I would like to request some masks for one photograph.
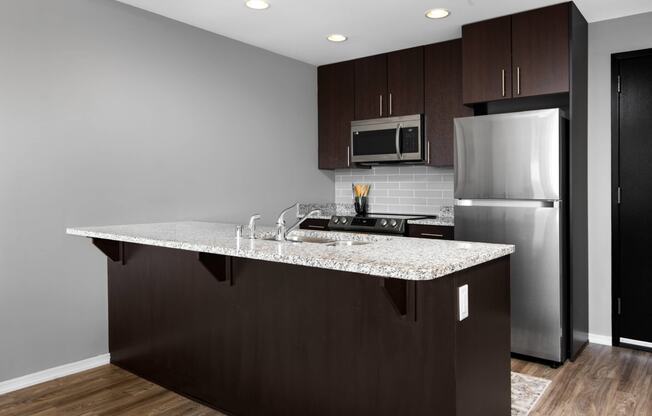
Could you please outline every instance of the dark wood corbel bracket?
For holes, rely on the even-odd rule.
[[[124,253],[124,243],[119,241],[109,240],[96,238],[92,238],[93,245],[101,251],[105,255],[110,259],[115,262],[121,261],[123,265],[125,264]]]
[[[197,257],[200,263],[220,282],[227,282],[231,285],[233,285],[232,263],[232,257],[208,253],[198,252]]]
[[[380,284],[395,310],[402,318],[411,321],[416,321],[417,317],[416,312],[416,282],[412,281],[390,278],[380,278]]]

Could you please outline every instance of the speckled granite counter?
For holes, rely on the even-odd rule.
[[[350,233],[297,230],[294,235],[309,234],[324,236],[339,240],[368,240],[370,244],[350,246],[327,246],[323,244],[278,242],[256,239],[236,239],[234,233],[235,224],[199,222],[175,222],[166,223],[69,228],[66,233],[73,235],[224,255],[357,273],[408,280],[431,280],[513,253],[515,246],[479,243],[382,236]],[[261,228],[262,233],[270,230]]]

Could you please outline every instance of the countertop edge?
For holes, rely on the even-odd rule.
[[[360,265],[353,263],[340,262],[333,260],[319,259],[320,264],[316,265],[304,257],[289,255],[272,255],[248,250],[228,248],[176,241],[155,239],[88,230],[72,227],[68,227],[65,232],[69,235],[90,238],[94,238],[175,249],[244,258],[310,267],[361,274],[380,277],[414,281],[429,281],[455,273],[514,253],[516,248],[512,245],[503,245],[503,247],[497,247],[490,253],[481,254],[461,261],[450,263],[445,270],[436,270],[425,268],[408,271],[398,268],[392,268],[385,265],[376,267],[373,264],[361,270]]]

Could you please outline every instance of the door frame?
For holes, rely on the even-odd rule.
[[[612,247],[612,276],[611,283],[612,303],[611,307],[612,323],[612,346],[626,346],[630,348],[649,350],[647,348],[620,342],[620,317],[619,310],[620,288],[620,219],[618,193],[620,182],[620,156],[619,93],[619,72],[620,62],[624,60],[639,57],[652,56],[652,48],[611,54],[611,156],[612,160],[611,167],[611,205],[612,233],[611,239]]]

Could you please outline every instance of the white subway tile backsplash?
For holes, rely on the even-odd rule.
[[[401,200],[397,197],[374,197],[373,200],[374,203],[383,204],[398,204]]]
[[[414,197],[433,198],[442,198],[442,193],[441,191],[423,190],[418,190],[414,191]]]
[[[408,189],[415,190],[426,189],[427,187],[427,182],[411,182],[405,181],[407,182],[401,182],[400,185],[400,189]]]
[[[400,189],[398,190],[392,190],[392,196],[405,197],[414,197],[415,195],[415,191],[411,190],[406,190]],[[387,192],[389,191],[384,191]]]
[[[437,181],[435,182],[429,182],[428,185],[428,189],[431,190],[440,190],[445,191],[443,190],[448,190],[452,191],[453,189],[453,182],[441,182]]]
[[[369,197],[369,211],[379,213],[400,213],[437,214],[441,206],[451,206],[453,202],[453,169],[448,169],[423,166],[376,166],[369,169],[352,169],[336,170],[335,175],[335,202],[348,204],[352,203],[351,183],[366,183],[371,185]]]

